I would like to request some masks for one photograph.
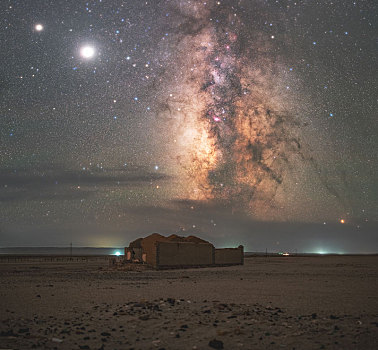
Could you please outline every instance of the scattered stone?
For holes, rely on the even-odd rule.
[[[217,349],[222,349],[224,348],[223,343],[223,342],[219,340],[214,339],[210,341],[208,345],[212,348]]]
[[[152,344],[157,347],[157,345],[158,347],[161,341],[159,340],[154,340],[153,339]]]
[[[217,330],[217,334],[218,336],[222,336],[226,335],[230,333],[231,332],[227,330],[223,330],[219,329]]]
[[[52,341],[57,343],[61,343],[64,341],[62,339],[58,338],[52,338]]]
[[[175,305],[175,299],[173,298],[167,298],[167,300],[166,301],[173,306]]]
[[[19,329],[18,333],[25,333],[29,332],[29,328],[23,328]]]
[[[14,337],[18,336],[13,332],[12,328],[11,330],[5,331],[0,332],[0,336],[5,337]]]
[[[133,305],[134,307],[138,307],[142,308],[146,306],[145,305],[144,303],[134,303]]]
[[[107,332],[103,332],[102,331],[101,336],[107,336],[107,337],[111,335],[111,334]]]

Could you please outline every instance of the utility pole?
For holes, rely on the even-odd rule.
[[[72,241],[70,244],[70,256],[72,260]]]

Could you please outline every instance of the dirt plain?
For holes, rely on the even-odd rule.
[[[110,268],[105,258],[46,259],[26,258],[15,260],[2,258],[0,265],[0,349],[186,349],[378,349],[378,256],[335,256],[299,257],[247,257],[243,266],[156,271],[139,268],[135,270],[118,270]]]

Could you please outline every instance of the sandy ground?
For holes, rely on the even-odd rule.
[[[105,260],[95,259],[87,261],[55,262],[21,261],[16,263],[4,261],[0,263],[0,349],[218,349],[378,349],[378,257],[347,256],[343,257],[326,256],[320,257],[246,258],[244,266],[162,271],[117,271],[109,269]]]

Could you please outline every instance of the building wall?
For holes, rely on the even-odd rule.
[[[125,247],[124,254],[124,259],[128,261],[137,261],[142,262],[142,257],[143,253],[142,248],[135,248]]]
[[[159,268],[182,267],[214,265],[214,248],[212,244],[181,242],[156,242],[156,267]]]
[[[238,248],[233,248],[215,249],[215,265],[236,265],[243,264],[244,262],[244,251],[243,246],[239,246]]]
[[[149,265],[156,267],[156,242],[163,241],[167,240],[166,239],[165,237],[159,234],[153,234],[143,239],[141,243],[143,251],[145,255],[145,262]]]

